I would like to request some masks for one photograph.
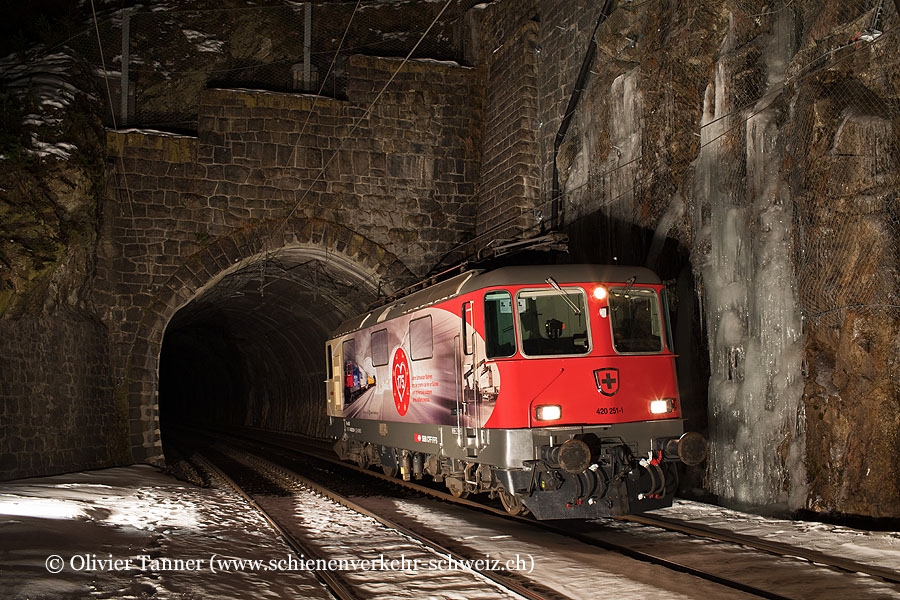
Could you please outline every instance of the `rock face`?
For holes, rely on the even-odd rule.
[[[99,108],[88,71],[79,61],[59,52],[24,65],[8,63],[3,67],[6,106],[0,164],[0,397],[0,479],[129,463],[124,407],[116,405],[110,371],[108,333],[89,301],[96,261],[99,218],[97,195],[105,183],[105,136],[97,114]]]
[[[897,238],[898,234],[896,118],[885,104],[889,96],[874,95],[873,90],[884,92],[879,82],[854,72],[854,66],[865,72],[862,64],[848,65],[839,81],[825,81],[807,110],[808,126],[815,134],[806,165],[806,237],[810,251],[801,273],[801,293],[812,300],[811,308],[817,312],[809,323],[807,341],[808,375],[803,399],[808,420],[807,447],[811,486],[810,507],[816,510],[836,508],[841,511],[878,516],[896,516],[897,464],[885,451],[900,444],[900,395],[897,382],[898,332]]]
[[[892,3],[776,2],[620,3],[598,29],[596,57],[569,130],[555,157],[553,151],[555,137],[601,7],[584,10],[569,1],[495,4],[480,14],[481,60],[490,66],[517,41],[512,34],[498,39],[496,31],[529,19],[538,24],[534,43],[540,58],[496,75],[490,70],[487,89],[516,87],[527,72],[536,82],[538,149],[531,156],[542,177],[539,200],[520,208],[548,211],[553,160],[560,173],[562,225],[570,235],[573,254],[580,259],[646,264],[670,281],[675,297],[683,399],[690,424],[706,426],[713,444],[704,486],[727,501],[885,516],[900,516],[900,479],[894,458],[900,433],[897,276],[898,227],[897,56],[880,33],[900,21]]]

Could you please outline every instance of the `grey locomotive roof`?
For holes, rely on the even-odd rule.
[[[596,281],[622,285],[632,277],[636,278],[634,283],[659,285],[661,281],[655,273],[647,268],[613,265],[578,264],[574,265],[536,265],[503,267],[489,271],[477,270],[466,272],[423,289],[345,321],[335,330],[334,337],[426,307],[462,294],[490,287],[527,284],[543,285],[548,277],[553,277],[560,285]]]
[[[612,265],[576,264],[572,265],[536,265],[504,267],[482,273],[464,284],[459,293],[466,293],[491,286],[510,285],[544,284],[548,277],[552,277],[560,284],[598,281],[609,283],[625,283],[632,277],[636,277],[635,284],[661,284],[660,280],[654,272],[646,268]]]

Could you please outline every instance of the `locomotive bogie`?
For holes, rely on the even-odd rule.
[[[675,464],[680,458],[664,451],[683,437],[681,420],[670,420],[595,426],[530,429],[484,429],[484,444],[478,457],[471,457],[459,443],[460,430],[452,427],[337,419],[331,419],[329,426],[332,437],[339,438],[334,447],[339,456],[364,468],[379,467],[406,480],[418,480],[427,475],[437,482],[443,481],[450,492],[459,497],[485,492],[499,496],[507,508],[514,496],[513,511],[526,507],[539,519],[596,518],[640,512],[670,505],[676,488]],[[563,450],[568,446],[588,449],[583,464],[579,465]]]

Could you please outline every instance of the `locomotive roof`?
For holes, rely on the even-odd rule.
[[[577,264],[573,265],[536,265],[503,267],[492,270],[471,270],[425,288],[388,304],[376,308],[343,322],[334,333],[335,337],[447,300],[459,295],[490,287],[529,285],[544,285],[547,278],[552,277],[560,284],[569,284],[591,282],[618,283],[625,284],[631,277],[635,277],[635,284],[660,285],[662,280],[648,268],[616,265]]]
[[[648,268],[616,265],[572,264],[570,265],[536,265],[504,267],[481,273],[478,277],[470,279],[462,288],[459,293],[465,293],[492,286],[513,285],[545,284],[547,278],[552,277],[560,284],[569,284],[589,282],[624,283],[634,276],[636,284],[661,284],[659,277]]]

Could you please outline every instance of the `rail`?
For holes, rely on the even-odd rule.
[[[262,446],[271,450],[295,452],[418,492],[431,497],[492,514],[573,539],[585,544],[621,554],[633,559],[664,567],[670,570],[683,573],[754,596],[774,600],[785,600],[789,597],[693,567],[687,564],[635,549],[622,544],[600,539],[545,522],[535,520],[530,518],[511,515],[502,509],[468,499],[461,498],[423,485],[398,479],[342,461],[328,455],[328,450],[317,440],[293,434],[275,435],[266,431],[266,439],[260,439],[243,430],[241,434],[216,432],[215,436],[227,436],[230,442],[241,441]],[[744,545],[751,545],[748,541],[735,542]],[[365,511],[364,507],[359,507],[360,511]]]
[[[451,549],[396,522],[358,504],[346,497],[283,466],[244,450],[219,449],[219,451],[261,472],[273,473],[288,482],[295,483],[350,510],[375,520],[383,526],[417,542],[437,555],[446,556],[460,564],[467,565],[467,570],[517,595],[530,600],[544,600],[547,596],[497,571],[479,568],[476,561],[471,560]],[[305,544],[279,524],[273,516],[268,512],[206,455],[194,453],[192,460],[197,456],[203,467],[214,472],[259,513],[301,558],[320,558],[312,548]],[[316,576],[337,598],[359,599],[331,570],[313,570]],[[238,458],[229,455],[240,451],[245,456]],[[553,592],[553,598],[566,598],[557,592]]]

